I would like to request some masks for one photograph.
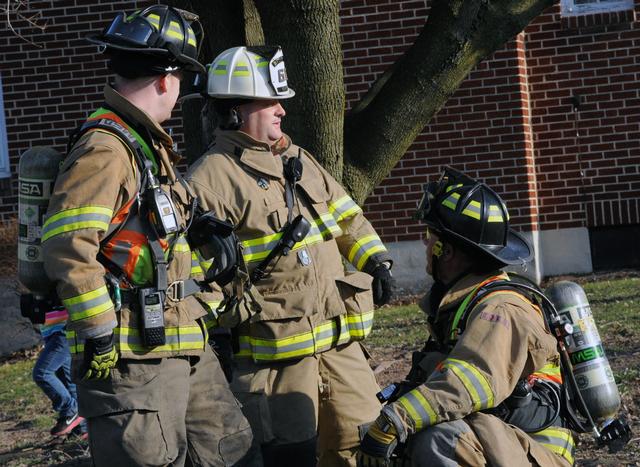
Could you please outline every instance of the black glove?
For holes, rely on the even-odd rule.
[[[379,263],[371,273],[373,277],[372,288],[373,296],[373,300],[376,305],[383,305],[388,303],[392,298],[395,288],[395,281],[386,263]]]
[[[217,356],[225,376],[227,382],[231,383],[233,377],[234,367],[232,337],[230,333],[213,333],[209,335],[209,344]]]
[[[114,336],[112,332],[110,335],[86,340],[84,350],[84,380],[95,379],[108,379],[111,374],[111,370],[116,366],[118,359],[118,354],[114,346]]]

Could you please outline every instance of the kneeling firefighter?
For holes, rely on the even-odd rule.
[[[250,427],[228,386],[218,360],[207,344],[207,330],[202,318],[207,312],[202,271],[186,237],[195,214],[196,197],[173,165],[180,157],[173,149],[173,140],[160,125],[169,119],[179,94],[181,80],[185,72],[205,72],[197,60],[202,31],[194,14],[163,5],[155,5],[129,15],[121,12],[101,33],[88,38],[106,51],[115,80],[105,88],[105,103],[89,117],[69,143],[69,151],[57,175],[43,228],[42,243],[45,269],[69,315],[68,332],[79,399],[80,414],[87,418],[94,465],[236,465],[247,455],[252,439]]]
[[[574,442],[571,431],[561,409],[562,379],[556,338],[547,325],[540,306],[516,288],[503,287],[491,289],[492,283],[509,283],[510,277],[500,269],[504,266],[526,262],[531,256],[531,248],[523,238],[509,228],[507,208],[499,196],[486,185],[448,167],[439,181],[428,184],[417,214],[426,224],[427,271],[434,279],[433,287],[420,304],[428,316],[430,336],[408,379],[413,382],[393,396],[364,435],[358,456],[360,466],[389,466],[398,442],[405,444],[399,465],[423,466],[476,465],[515,465],[568,466],[574,463]],[[378,397],[385,398],[384,390]]]

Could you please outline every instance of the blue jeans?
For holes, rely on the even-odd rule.
[[[75,414],[78,410],[76,387],[71,380],[71,358],[70,351],[65,334],[60,332],[56,332],[44,338],[45,345],[39,356],[33,369],[33,379],[51,401],[54,409],[62,417],[69,417]]]

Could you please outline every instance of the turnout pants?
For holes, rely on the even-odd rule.
[[[355,452],[359,445],[358,426],[373,420],[378,416],[381,407],[375,395],[380,390],[360,344],[354,342],[316,355],[289,362],[266,364],[257,364],[248,359],[240,359],[231,386],[233,391],[243,405],[243,410],[251,425],[254,433],[254,443],[261,446],[264,459],[257,459],[253,465],[278,466],[278,467],[315,465],[315,458],[317,454],[319,466],[355,466]]]
[[[573,439],[568,443],[559,441],[564,430],[565,435],[568,431],[557,427],[545,430],[546,436],[539,438],[546,443],[555,443],[550,450],[519,429],[503,422],[494,416],[481,413],[475,413],[461,420],[441,423],[426,429],[410,437],[407,446],[403,462],[399,462],[402,466],[421,467],[445,467],[490,465],[503,466],[568,467],[573,464]]]
[[[252,438],[250,427],[228,386],[218,361],[207,344],[205,352],[199,356],[138,360],[120,360],[109,380],[77,381],[80,412],[88,421],[90,448],[95,466],[181,466],[185,465],[208,466],[243,465],[248,454]]]

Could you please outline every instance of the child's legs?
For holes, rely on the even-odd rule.
[[[71,358],[65,335],[62,333],[55,333],[45,338],[45,345],[35,364],[33,371],[33,378],[36,383],[43,391],[52,402],[54,410],[64,417],[70,416],[77,412],[77,402],[75,396],[75,386],[72,385],[72,393],[67,386],[70,382],[70,366]],[[57,377],[59,373],[63,378]]]

